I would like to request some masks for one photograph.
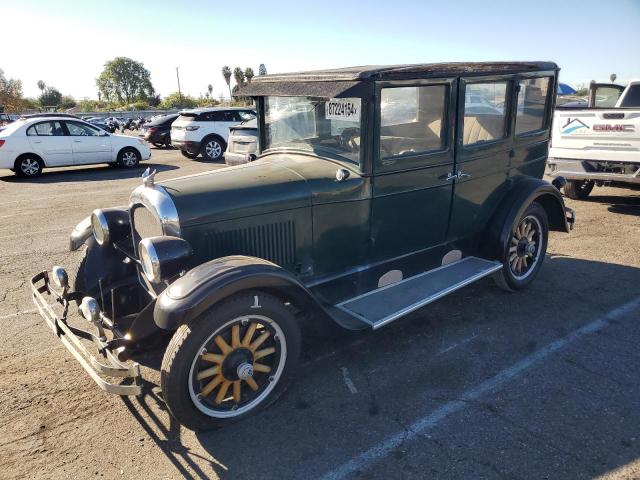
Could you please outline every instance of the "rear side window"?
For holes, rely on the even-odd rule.
[[[240,121],[248,121],[253,119],[256,118],[256,114],[252,111],[238,111],[238,114],[240,118]]]
[[[519,83],[516,123],[515,130],[516,135],[537,130],[542,129],[544,125],[544,118],[546,102],[548,97],[549,77],[522,79]]]
[[[49,122],[42,122],[32,126],[27,130],[27,135],[32,136],[63,136],[65,135],[64,131],[60,122],[56,121],[51,121]]]
[[[381,90],[380,117],[380,158],[387,158],[407,154],[421,153],[439,150],[443,148],[442,133],[443,118],[447,88],[445,85],[431,85],[429,86],[418,86],[385,88]]]
[[[505,124],[506,116],[506,102],[507,82],[489,82],[485,83],[466,84],[463,125],[463,144],[466,146],[484,143],[505,138],[506,134]]]
[[[197,119],[197,114],[194,114],[190,113],[188,114],[182,114],[178,117],[178,121],[189,122],[196,121]]]
[[[629,88],[622,101],[620,107],[625,107],[629,108],[630,107],[635,108],[640,107],[640,84],[635,84]]]

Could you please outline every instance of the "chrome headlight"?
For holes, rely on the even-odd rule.
[[[152,283],[158,283],[163,280],[170,279],[185,269],[187,265],[187,261],[193,253],[190,244],[181,238],[168,236],[147,237],[140,241],[138,248],[139,257],[144,275]]]
[[[101,246],[116,242],[124,238],[130,234],[130,230],[129,215],[127,211],[117,208],[110,208],[106,209],[98,209],[93,212],[91,218],[91,224],[95,240]]]

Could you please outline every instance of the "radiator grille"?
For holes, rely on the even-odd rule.
[[[284,222],[247,227],[234,230],[210,232],[206,234],[206,240],[209,251],[213,258],[231,255],[244,255],[253,256],[265,259],[282,266],[292,266],[296,263],[295,250],[296,241],[295,234],[295,226],[293,220]]]
[[[134,237],[134,245],[137,251],[137,246],[140,240],[144,238],[163,235],[162,226],[158,220],[147,208],[142,205],[135,205],[132,210],[131,216],[131,220]]]

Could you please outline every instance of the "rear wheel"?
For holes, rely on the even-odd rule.
[[[548,220],[545,209],[539,204],[534,202],[526,209],[521,218],[516,221],[512,228],[510,238],[503,253],[503,267],[495,274],[494,278],[499,287],[509,291],[514,291],[526,288],[533,280],[537,274],[545,257],[548,238]]]
[[[212,138],[205,139],[202,145],[201,150],[202,155],[204,159],[211,161],[217,161],[222,157],[225,150],[226,146],[222,140],[216,137]]]
[[[577,200],[582,200],[586,199],[594,188],[594,182],[586,180],[569,180],[564,187],[564,192],[566,196],[572,199]]]
[[[283,302],[274,296],[258,292],[237,295],[222,302],[176,331],[164,355],[161,370],[161,385],[164,399],[170,412],[181,423],[191,430],[201,430],[219,427],[241,420],[272,403],[285,389],[297,366],[300,349],[300,331],[293,313]]]
[[[118,155],[118,165],[125,168],[134,168],[138,166],[140,161],[140,155],[138,151],[132,148],[124,148]]]
[[[197,151],[196,153],[190,152],[186,150],[181,150],[182,155],[189,159],[195,159],[198,155]]]
[[[161,148],[165,145],[163,143],[155,142],[153,142],[153,145],[157,148]]]
[[[35,177],[41,174],[43,167],[42,161],[38,158],[34,156],[30,155],[26,155],[16,160],[15,165],[15,172],[18,176],[27,177]]]

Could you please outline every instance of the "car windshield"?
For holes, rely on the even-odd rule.
[[[359,164],[360,156],[361,102],[359,98],[349,98],[283,97],[268,96],[264,98],[265,121],[265,148],[288,148],[311,151],[317,154],[336,157],[350,163]]]

